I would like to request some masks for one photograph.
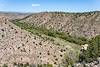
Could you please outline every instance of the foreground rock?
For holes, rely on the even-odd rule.
[[[75,62],[74,67],[100,67],[100,58],[98,58],[97,61],[94,61],[90,63],[76,63]]]

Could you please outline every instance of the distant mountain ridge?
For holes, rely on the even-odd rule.
[[[25,17],[31,14],[32,13],[25,13],[13,12],[6,12],[0,11],[0,17],[4,17],[10,19],[8,20],[20,19]]]

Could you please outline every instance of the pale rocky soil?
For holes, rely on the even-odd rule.
[[[69,45],[70,44],[72,43],[67,44],[66,42],[67,45],[64,45],[61,43],[63,46],[56,45],[55,43],[49,40],[47,39],[49,38],[42,38],[38,36],[31,34],[30,33],[26,31],[21,29],[12,23],[11,22],[10,23],[8,19],[2,16],[0,16],[0,65],[7,64],[10,66],[8,67],[14,67],[12,66],[14,62],[19,63],[26,63],[28,62],[30,64],[44,64],[48,63],[53,65],[54,67],[58,67],[59,64],[61,64],[63,59],[65,59],[64,56],[65,56],[64,53],[70,53],[69,57],[71,55],[71,51],[72,52],[75,52],[76,51],[72,49],[74,48]],[[76,56],[74,54],[74,53],[73,54],[74,56],[72,56],[72,58],[76,58]]]
[[[33,14],[33,15],[23,19],[23,20],[20,21],[24,22],[31,23],[37,26],[43,26],[47,28],[48,29],[52,28],[56,30],[66,32],[70,34],[71,35],[85,37],[89,38],[94,37],[97,35],[100,35],[100,12],[94,12],[80,13],[70,13],[56,12],[45,12],[41,13]]]

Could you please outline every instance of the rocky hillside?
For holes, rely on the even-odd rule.
[[[98,11],[94,11],[94,12],[78,13],[72,13],[56,12],[49,12],[37,13],[22,19],[21,22],[31,23],[32,24],[36,26],[40,26],[45,27],[48,29],[52,28],[53,29],[59,31],[61,31],[69,33],[71,35],[85,37],[90,38],[100,34],[100,12]]]
[[[87,65],[87,63],[84,64],[82,60],[81,62],[80,59],[83,60],[91,60],[94,62],[89,62],[87,67],[93,67],[96,65],[97,67],[100,66],[100,61],[98,60],[94,60],[96,59],[100,56],[99,43],[100,37],[98,36],[97,37],[94,36],[98,35],[100,35],[100,12],[96,12],[77,13],[73,13],[55,12],[47,12],[30,14],[24,13],[26,14],[20,13],[4,13],[0,12],[0,67],[6,67],[6,65],[9,67],[24,67],[23,64],[30,65],[32,65],[28,67],[33,67],[37,65],[51,64],[49,65],[52,65],[48,67],[63,67],[65,66],[70,67],[71,65],[75,67],[81,67],[85,65]],[[93,37],[96,37],[94,38],[90,39],[83,38],[85,37],[89,38]],[[84,46],[86,45],[87,47]],[[86,48],[85,50],[83,49]],[[93,56],[92,54],[93,52]]]
[[[52,39],[52,40],[47,37],[40,37],[36,35],[32,34],[31,34],[28,32],[24,30],[23,30],[12,23],[6,18],[4,17],[0,17],[0,66],[4,65],[2,64],[7,64],[8,66],[9,67],[14,67],[13,64],[16,63],[28,63],[32,65],[43,64],[51,64],[55,67],[57,67],[61,64],[67,64],[67,58],[66,61],[62,60],[65,59],[65,54],[68,56],[66,57],[71,59],[74,60],[77,58],[77,54],[75,53],[78,53],[80,48],[81,47],[75,44],[64,41],[58,38],[59,39]]]

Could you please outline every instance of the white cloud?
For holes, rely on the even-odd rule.
[[[36,7],[40,6],[40,4],[32,4],[32,7]]]

